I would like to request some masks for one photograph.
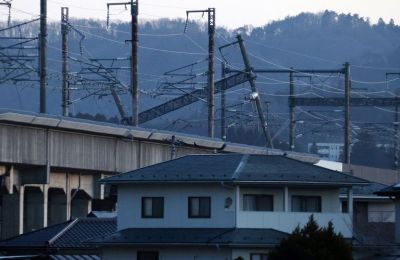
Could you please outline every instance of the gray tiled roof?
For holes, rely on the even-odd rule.
[[[20,235],[0,242],[0,249],[5,250],[13,248],[77,248],[88,247],[83,242],[105,234],[110,234],[116,231],[116,218],[109,219],[103,218],[79,218],[74,220],[55,225],[31,232]]]
[[[353,192],[354,196],[374,196],[375,193],[389,186],[379,183],[371,182],[370,184],[361,186],[356,186],[353,188]],[[347,194],[347,189],[345,188],[341,189],[340,188],[340,193],[343,194]]]
[[[51,260],[100,260],[101,258],[99,256],[95,255],[50,255],[49,258]]]
[[[380,196],[391,196],[400,195],[400,184],[396,184],[382,189],[374,193]]]
[[[193,245],[212,245],[227,246],[250,245],[256,246],[275,245],[288,236],[288,234],[283,232],[272,229],[254,229],[220,228],[130,228],[115,233],[109,236],[104,236],[88,242],[91,243],[107,246],[126,245],[155,245],[170,244]]]
[[[317,183],[350,185],[355,184],[365,184],[370,183],[363,179],[324,168],[283,156],[277,155],[253,155],[231,154],[215,154],[211,155],[190,155],[179,158],[110,177],[103,180],[100,182],[117,184],[119,183],[164,182],[218,182],[222,181],[226,182],[243,183],[254,182],[277,183]]]

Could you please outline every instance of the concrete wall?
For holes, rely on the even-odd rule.
[[[101,255],[102,260],[137,260],[137,251],[159,251],[159,260],[232,260],[231,256],[232,254],[230,249],[204,247],[190,248],[185,247],[167,248],[141,248],[136,249],[131,247],[132,248],[103,248],[102,257]]]
[[[229,197],[234,201],[234,189],[221,186],[220,184],[180,185],[169,184],[165,185],[160,185],[152,184],[150,185],[120,185],[118,188],[118,204],[117,208],[118,216],[118,230],[124,229],[130,227],[145,228],[170,227],[168,228],[181,227],[215,227],[222,228],[235,226],[235,213],[234,209],[235,201],[229,209],[225,209],[225,199]],[[188,218],[188,196],[211,196],[211,218]],[[141,197],[157,197],[161,196],[164,197],[164,218],[160,219],[141,218]]]
[[[64,191],[63,189],[55,188],[51,188],[48,192],[48,217],[47,215],[48,220],[48,224],[49,226],[67,221],[67,196]]]
[[[132,170],[171,159],[171,146],[167,143],[144,141],[126,138],[63,131],[52,129],[47,129],[23,126],[2,124],[0,122],[0,163],[24,164],[29,165],[40,165],[45,166],[48,160],[51,167],[76,169],[83,170],[94,170],[104,172],[123,172]],[[191,148],[177,145],[176,150],[177,156],[198,153],[209,153],[213,151],[212,149]]]
[[[38,128],[23,127],[19,127],[12,125],[4,125],[0,124],[0,162],[21,163],[28,163],[34,165],[46,165],[46,153],[45,153],[47,145],[46,136],[46,130]]]
[[[100,198],[104,193],[100,185],[96,181],[103,175],[93,173],[92,175],[84,174],[52,172],[50,176],[49,184],[26,184],[26,181],[30,179],[34,182],[35,174],[27,174],[29,169],[24,166],[22,168],[14,167],[9,167],[3,174],[4,179],[3,188],[1,196],[2,201],[1,222],[1,238],[3,239],[23,233],[66,221],[71,217],[82,217],[87,215],[91,210],[91,200],[94,198]],[[39,175],[38,179],[43,179]]]
[[[14,236],[20,234],[20,220],[22,217],[23,211],[20,210],[20,203],[21,197],[19,193],[14,193],[12,194],[6,194],[2,195],[2,218],[1,235],[2,239]],[[22,198],[23,200],[23,193]],[[22,231],[22,226],[21,229]]]
[[[47,205],[45,202],[45,198],[46,200],[44,192],[40,188],[36,187],[26,187],[24,197],[24,212],[23,210],[24,218],[24,232],[28,232],[32,231],[37,230],[45,226],[45,214],[47,216]]]

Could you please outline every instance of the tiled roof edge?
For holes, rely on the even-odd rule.
[[[48,241],[48,245],[52,245],[57,239],[67,231],[71,229],[78,221],[79,223],[79,218],[74,219],[71,223],[70,223],[60,232],[55,236]]]

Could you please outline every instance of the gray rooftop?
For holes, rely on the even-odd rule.
[[[399,196],[400,194],[400,184],[396,184],[382,189],[374,193],[380,196]]]
[[[376,197],[375,193],[389,186],[380,183],[372,182],[370,184],[361,186],[355,186],[353,189],[353,195],[356,197]],[[347,194],[347,190],[346,188],[342,188],[340,191],[341,194]]]
[[[217,182],[248,183],[275,183],[310,184],[341,185],[345,186],[359,184],[368,184],[369,182],[363,179],[339,172],[331,170],[293,159],[284,156],[272,155],[254,155],[232,154],[214,154],[210,155],[190,155],[117,175],[104,179],[101,182],[110,184],[156,182]]]
[[[111,235],[98,238],[89,242],[92,243],[106,246],[125,245],[161,245],[170,244],[212,246],[216,245],[221,246],[235,246],[246,245],[259,246],[276,245],[289,234],[272,229],[248,229],[226,228],[130,228],[128,229],[122,230]]]

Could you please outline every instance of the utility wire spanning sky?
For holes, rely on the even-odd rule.
[[[243,1],[235,0],[139,0],[139,11],[140,19],[145,20],[149,20],[161,18],[186,18],[186,10],[203,9],[210,7],[216,7],[216,20],[217,26],[223,26],[232,29],[245,25],[261,26],[275,20],[283,19],[287,16],[293,16],[303,12],[308,12],[317,13],[328,9],[340,13],[346,13],[358,14],[362,17],[369,17],[372,23],[376,23],[381,16],[388,23],[392,17],[396,24],[400,25],[400,0],[245,0]],[[106,19],[106,2],[130,2],[130,0],[48,0],[48,16],[50,21],[60,21],[60,7],[65,6],[70,8],[70,17],[81,18]],[[40,0],[12,0],[12,19],[29,19],[39,15]],[[129,21],[129,10],[127,11],[121,6],[114,6],[110,12],[112,20],[116,20]],[[4,6],[0,6],[0,16],[2,20],[6,20],[7,16],[7,10]],[[194,16],[193,18],[202,18],[199,13],[198,17]]]

